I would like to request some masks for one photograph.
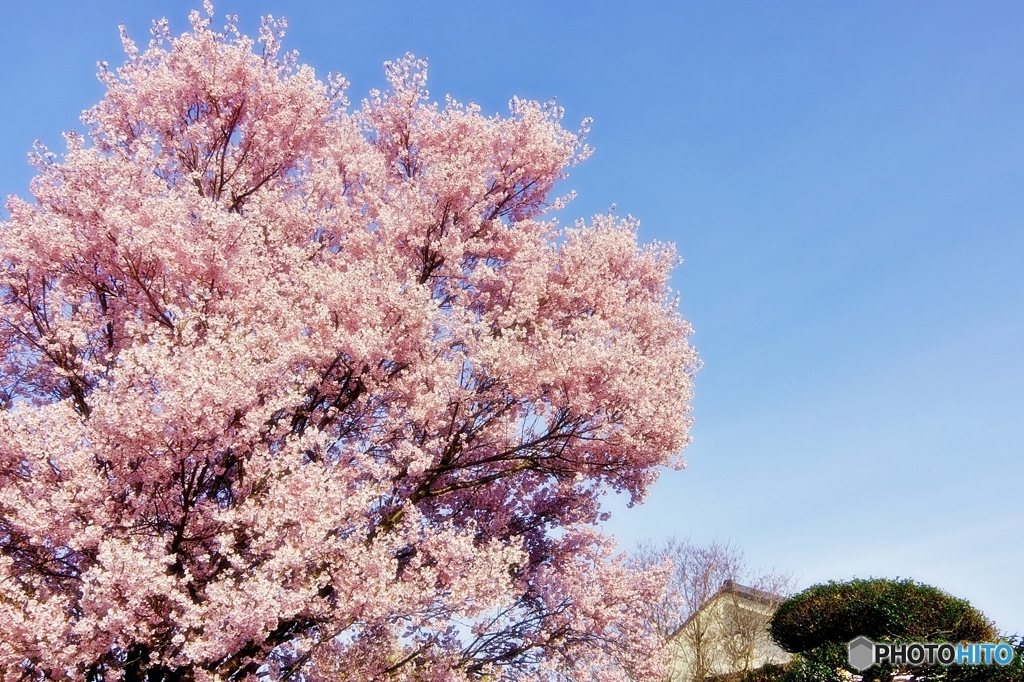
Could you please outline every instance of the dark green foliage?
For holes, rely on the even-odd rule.
[[[1013,661],[1007,666],[950,667],[946,672],[946,677],[937,677],[933,679],[948,682],[1024,682],[1024,637],[1014,636],[999,638],[1013,645],[1015,652]]]
[[[828,644],[846,644],[857,636],[864,635],[876,641],[993,641],[997,635],[991,623],[965,600],[955,598],[936,588],[909,580],[872,579],[816,585],[783,602],[770,622],[770,635],[789,652],[808,652]]]
[[[839,673],[837,666],[829,667],[827,663],[813,662],[797,654],[791,663],[784,665],[769,664],[755,670],[742,673],[735,673],[714,678],[712,682],[847,682]]]
[[[841,669],[849,670],[846,665],[846,647],[836,644],[822,646],[806,654],[796,654],[788,665],[767,665],[757,670],[724,676],[714,682],[846,682],[849,678],[840,673]],[[1024,637],[1003,637],[994,638],[1009,642],[1015,649],[1014,661],[1008,666],[962,666],[919,668],[904,668],[897,672],[891,665],[883,668],[874,667],[862,673],[864,682],[882,681],[891,682],[893,672],[912,673],[916,675],[911,682],[1024,682]]]
[[[840,668],[854,673],[847,665],[847,644],[860,634],[881,642],[912,642],[917,641],[960,642],[1007,641],[1014,645],[1015,655],[1012,665],[929,667],[875,666],[861,673],[864,682],[890,682],[893,673],[913,673],[915,682],[1024,682],[1024,639],[1017,637],[999,637],[991,623],[965,600],[955,598],[936,588],[909,580],[874,579],[816,585],[783,602],[769,624],[769,632],[780,646],[796,654],[793,661],[781,671],[773,670],[764,678],[752,678],[741,682],[840,682]]]
[[[709,682],[786,682],[789,678],[787,677],[788,666],[772,664],[768,664],[755,670],[721,675],[711,678]]]
[[[776,669],[770,670],[763,678],[753,678],[742,682],[843,682],[836,669],[810,661],[800,656],[796,656],[792,662],[786,666],[780,666]]]
[[[839,672],[847,669],[847,645],[827,644],[801,655],[796,655],[790,665],[783,682],[842,682],[844,679]]]

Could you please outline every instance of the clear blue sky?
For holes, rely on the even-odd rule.
[[[216,13],[239,12],[242,29],[254,35],[260,14],[285,15],[291,25],[285,42],[322,75],[335,70],[350,78],[353,102],[384,82],[380,63],[409,51],[430,59],[431,91],[502,112],[511,95],[541,99],[557,96],[571,124],[589,115],[595,119],[590,141],[598,152],[565,183],[580,193],[565,218],[603,211],[611,204],[642,219],[641,237],[674,241],[685,260],[674,280],[706,366],[698,376],[689,470],[664,475],[643,507],[625,511],[614,501],[611,529],[628,548],[640,537],[728,538],[745,549],[752,564],[793,571],[802,585],[857,576],[912,577],[971,600],[1006,631],[1024,633],[1024,474],[1024,4],[1005,2],[693,2],[302,2],[220,1]],[[144,44],[151,19],[166,16],[179,33],[194,2],[4,2],[0,6],[0,194],[26,194],[31,171],[24,158],[35,138],[61,150],[61,131],[78,126],[79,112],[100,98],[95,61],[122,62],[117,23]]]

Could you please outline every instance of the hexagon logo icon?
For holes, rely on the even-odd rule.
[[[860,636],[849,642],[848,657],[849,666],[859,671],[863,671],[870,667],[874,664],[874,645],[873,641],[864,636]]]

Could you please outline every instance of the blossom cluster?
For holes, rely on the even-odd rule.
[[[687,442],[692,376],[699,365],[667,282],[676,258],[670,245],[638,246],[636,222],[603,215],[564,231],[548,215],[556,182],[589,152],[580,133],[567,132],[555,105],[513,99],[508,116],[486,116],[474,105],[429,102],[425,63],[410,56],[386,66],[390,87],[350,110],[340,77],[322,80],[279,47],[283,22],[266,19],[258,43],[194,11],[191,30],[175,38],[160,21],[146,50],[123,37],[128,61],[116,70],[101,69],[105,98],[84,115],[88,136],[69,135],[62,158],[39,149],[31,201],[11,198],[0,241],[0,677],[33,679],[272,680],[656,679],[662,661],[638,605],[658,597],[664,575],[630,570],[597,528],[603,491],[619,491],[640,502],[661,466],[674,463]]]

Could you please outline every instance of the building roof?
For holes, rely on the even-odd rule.
[[[707,607],[721,596],[730,594],[771,607],[776,607],[783,601],[782,597],[773,593],[740,584],[728,578],[722,585],[701,607],[691,614],[688,619],[672,632],[670,639],[674,638]]]
[[[732,580],[726,580],[720,589],[712,598],[713,599],[720,594],[735,594],[752,601],[756,601],[768,605],[776,605],[782,601],[781,596],[763,590],[738,584]]]

